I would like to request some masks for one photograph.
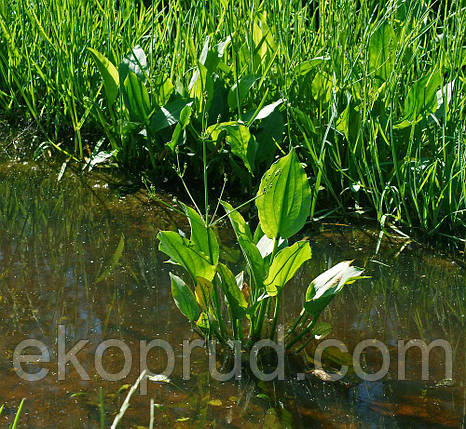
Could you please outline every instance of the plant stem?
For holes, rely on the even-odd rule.
[[[275,305],[273,319],[270,335],[270,339],[273,340],[275,336],[275,333],[277,325],[279,314],[281,298],[282,293],[282,289],[280,290],[279,290],[275,300]]]
[[[217,288],[217,283],[214,279],[214,289],[213,287],[214,292],[213,297],[214,311],[219,322],[219,326],[221,331],[222,336],[228,338],[228,332],[226,328],[226,326],[221,313],[219,300]]]
[[[269,301],[270,297],[263,299],[260,305],[259,314],[256,329],[252,339],[254,341],[260,338],[262,330],[263,323],[267,308],[267,305]],[[278,235],[274,240],[274,245],[270,260],[272,262],[277,251],[278,247]]]
[[[104,399],[104,395],[102,387],[100,387],[99,390],[99,394],[100,404],[99,408],[100,414],[100,428],[103,429],[105,428],[105,412]]]
[[[204,189],[205,211],[205,225],[208,226],[209,224],[209,219],[208,192],[207,170],[206,149],[206,142],[204,138],[203,138],[202,142],[203,150],[203,171]]]
[[[303,308],[301,312],[299,315],[296,319],[291,328],[287,331],[286,336],[287,337],[291,335],[295,330],[302,319],[305,313],[305,311]]]
[[[286,345],[286,349],[290,349],[299,341],[304,337],[311,331],[315,324],[321,312],[318,312],[313,318],[311,321],[303,331],[293,339]]]

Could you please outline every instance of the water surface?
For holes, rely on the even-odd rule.
[[[343,259],[356,259],[356,265],[365,266],[372,278],[349,288],[334,301],[322,318],[334,325],[330,337],[344,342],[350,354],[361,340],[377,339],[388,346],[391,359],[389,373],[379,382],[363,382],[351,372],[339,383],[325,383],[313,373],[310,361],[315,344],[311,344],[302,357],[289,359],[288,365],[307,372],[303,382],[292,378],[284,382],[256,383],[250,380],[219,383],[209,377],[205,351],[197,350],[193,355],[191,381],[182,381],[181,341],[196,338],[172,301],[169,289],[169,266],[157,249],[156,234],[161,228],[188,231],[186,222],[161,204],[150,202],[143,191],[125,194],[105,175],[81,176],[69,170],[58,184],[57,172],[34,164],[3,164],[0,169],[0,371],[1,378],[0,403],[7,404],[0,419],[1,428],[11,422],[21,398],[26,398],[20,428],[99,428],[99,388],[103,389],[108,426],[127,393],[125,385],[133,383],[139,374],[138,346],[141,340],[165,339],[176,349],[177,363],[170,384],[149,384],[148,396],[135,395],[121,426],[127,428],[148,427],[150,398],[157,402],[156,423],[159,427],[279,427],[279,418],[282,426],[335,428],[464,427],[465,397],[464,388],[465,274],[461,259],[456,261],[402,240],[384,238],[376,255],[377,232],[345,225],[324,225],[309,234],[314,257],[287,288],[283,312],[284,318],[299,311],[307,284],[321,271]],[[50,369],[45,380],[34,383],[23,381],[15,373],[12,366],[13,350],[20,341],[32,338],[42,341],[55,353],[58,324],[66,326],[67,350],[80,339],[89,339],[90,343],[78,356],[91,380],[82,381],[70,366],[65,381],[57,381],[56,357],[39,367]],[[124,340],[134,354],[132,369],[126,380],[108,383],[97,376],[94,363],[95,350],[99,342],[111,338]],[[405,382],[397,380],[397,340],[421,339],[427,343],[437,339],[449,341],[453,351],[453,380],[445,380],[445,359],[439,348],[431,352],[429,381],[422,381],[420,355],[415,350],[408,353]],[[369,372],[377,371],[381,364],[380,354],[370,347],[363,356],[363,368]],[[117,373],[122,367],[122,356],[114,349],[104,355],[105,369]],[[234,242],[228,229],[220,230],[226,255],[235,260]],[[348,361],[348,355],[329,352],[325,357],[326,365],[336,368]],[[163,369],[166,360],[161,353],[154,352],[149,355],[149,367],[155,372]]]

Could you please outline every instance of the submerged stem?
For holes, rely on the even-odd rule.
[[[313,318],[302,332],[293,339],[286,345],[286,349],[290,349],[299,341],[309,333],[312,329],[317,321],[319,316],[321,312],[318,312]],[[304,346],[300,347],[299,350],[300,351],[307,345],[309,341],[304,344]]]
[[[274,339],[280,310],[280,304],[281,300],[282,290],[279,290],[279,291],[276,297],[275,304],[273,320],[270,335],[270,339],[272,340]]]

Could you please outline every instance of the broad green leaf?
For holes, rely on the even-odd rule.
[[[285,123],[282,112],[278,109],[275,109],[268,117],[262,119],[258,125],[258,129],[255,133],[258,146],[256,154],[256,169],[258,165],[270,166],[274,160],[277,149],[281,144],[283,140],[283,135],[285,128]]]
[[[413,122],[417,120],[419,116],[424,116],[425,114],[434,112],[438,108],[437,93],[438,89],[442,86],[442,77],[440,71],[433,74],[422,78],[415,83],[409,91],[404,106],[404,119],[407,121]]]
[[[243,294],[238,285],[235,277],[229,268],[221,262],[218,266],[218,272],[220,276],[221,280],[221,287],[227,298],[228,303],[233,313],[234,317],[239,319],[244,315],[245,311],[248,307],[248,304]]]
[[[230,109],[236,109],[238,105],[241,106],[246,98],[250,90],[253,86],[255,82],[259,79],[259,76],[251,75],[247,75],[238,80],[238,84],[234,84],[229,91],[227,100],[229,105]],[[237,100],[239,96],[239,101]]]
[[[253,23],[253,29],[254,53],[259,55],[263,66],[266,62],[267,56],[272,54],[277,48],[272,36],[272,33],[267,24],[268,19],[265,11],[260,16],[256,16]]]
[[[236,125],[228,127],[226,142],[230,145],[232,153],[242,159],[245,166],[252,175],[253,175],[255,160],[257,149],[257,144],[255,138],[250,132],[248,128],[243,125]]]
[[[258,243],[265,235],[261,227],[259,222],[256,227],[256,229],[253,235],[253,240],[255,244],[259,247]],[[262,251],[259,249],[261,253],[262,255]]]
[[[201,55],[200,61],[207,69],[210,73],[214,73],[217,69],[218,64],[222,64],[221,60],[224,55],[225,50],[231,41],[230,35],[224,41],[219,43],[218,45],[213,48],[208,50],[207,54],[204,59]]]
[[[364,271],[350,265],[353,261],[345,261],[338,264],[321,274],[313,280],[306,291],[304,307],[306,311],[317,317],[320,313],[341,290],[346,284],[350,284],[359,279],[366,278],[360,275]]]
[[[225,141],[229,144],[232,153],[242,159],[243,163],[251,174],[253,174],[257,145],[254,136],[250,133],[249,129],[245,126],[236,122],[228,122],[216,124],[208,128],[207,132],[211,135],[213,141],[217,142],[222,132],[226,133]]]
[[[171,141],[165,145],[174,153],[175,148],[178,144],[181,134],[185,129],[189,125],[192,112],[190,105],[186,105],[181,111],[179,121],[174,130]]]
[[[241,68],[241,64],[250,64],[251,70],[258,70],[262,63],[262,59],[257,50],[253,46],[249,46],[248,42],[244,42],[239,49],[238,56],[238,67],[237,74],[240,75],[242,71]],[[237,63],[234,61],[231,66],[231,71],[235,71]]]
[[[348,141],[354,145],[356,143],[360,129],[361,121],[361,117],[356,105],[351,101],[342,113],[337,121],[336,126],[337,130],[343,133]]]
[[[390,24],[384,22],[372,35],[369,42],[368,63],[368,72],[385,81],[387,80],[393,70],[396,54],[397,39],[394,31]]]
[[[129,72],[124,82],[124,89],[123,93],[125,105],[129,112],[131,120],[142,123],[147,123],[149,118],[150,110],[150,104],[148,92],[142,80],[133,72]]]
[[[231,205],[221,200],[221,203],[227,213],[231,223],[244,257],[253,277],[253,279],[258,287],[262,286],[265,275],[264,268],[264,261],[259,251],[253,241],[252,235],[249,227],[239,212],[234,210]]]
[[[202,277],[197,277],[196,280],[195,294],[196,300],[204,311],[208,311],[213,295],[214,291],[214,287],[212,282]]]
[[[192,105],[192,100],[188,99],[179,99],[171,102],[164,106],[156,107],[154,112],[150,120],[150,131],[154,134],[177,123],[178,121],[183,120],[184,122],[189,121],[189,117],[191,113],[191,107],[190,110],[185,110],[185,108]],[[181,115],[184,110],[184,116],[182,120]]]
[[[452,81],[445,84],[442,88],[437,91],[437,110],[443,110],[449,106],[454,92],[456,80],[452,80]]]
[[[310,212],[311,198],[311,191],[306,174],[297,157],[293,149],[289,154],[274,163],[264,175],[261,181],[258,192],[256,201],[261,227],[264,233],[270,238],[282,237],[286,239],[297,233],[303,227]]]
[[[105,92],[108,104],[110,106],[114,103],[118,95],[119,83],[119,77],[118,72],[116,68],[109,59],[99,52],[92,48],[88,48],[92,54],[94,58],[97,67],[103,79]]]
[[[129,73],[131,72],[135,74],[144,82],[146,78],[145,73],[147,66],[147,59],[145,54],[142,48],[138,44],[128,53],[124,57],[122,61],[119,66],[119,77],[121,85],[125,81]]]
[[[304,262],[311,259],[312,254],[308,241],[301,241],[285,248],[276,254],[270,267],[268,275],[264,283],[269,296],[275,296],[295,274]]]
[[[183,108],[180,113],[179,120],[180,125],[184,128],[185,128],[189,125],[192,112],[191,103],[187,103]]]
[[[440,123],[444,122],[444,121],[449,119],[448,114],[450,109],[450,105],[454,92],[456,88],[456,82],[457,81],[453,80],[445,84],[442,88],[438,90],[436,94],[437,100],[437,105],[436,109],[434,113],[435,119]],[[435,120],[431,117],[429,117],[430,122]]]
[[[216,265],[218,263],[219,255],[219,245],[215,233],[212,228],[206,226],[202,218],[195,210],[188,206],[183,204],[183,208],[190,223],[191,229],[191,234],[190,241],[196,246],[206,255],[207,255],[212,265]]]
[[[211,281],[215,275],[216,269],[215,265],[210,264],[209,258],[202,252],[198,248],[198,247],[185,238],[180,236],[178,233],[171,231],[161,231],[157,236],[160,241],[159,250],[169,256],[171,262],[179,265],[186,269],[194,281],[199,276]]]
[[[169,273],[171,281],[171,289],[172,295],[176,305],[183,315],[184,315],[191,321],[189,322],[193,322],[198,318],[199,314],[199,309],[194,295],[190,288],[186,284],[181,278],[171,273]]]
[[[294,71],[297,76],[301,76],[305,75],[315,68],[318,65],[326,61],[330,61],[330,57],[326,57],[320,56],[322,57],[317,57],[310,59],[312,60],[304,61],[302,62],[295,67]]]
[[[333,82],[332,78],[329,74],[324,71],[319,71],[315,76],[312,82],[311,87],[312,94],[315,100],[324,104],[329,102],[331,98]]]
[[[156,87],[155,98],[158,105],[163,106],[168,103],[170,97],[174,90],[173,84],[168,75],[164,73],[161,73],[156,80],[155,87]]]

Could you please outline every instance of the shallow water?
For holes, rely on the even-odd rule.
[[[157,403],[155,423],[160,427],[278,427],[278,415],[283,426],[337,428],[464,427],[465,400],[465,318],[465,265],[401,240],[384,238],[376,255],[377,232],[345,225],[323,225],[310,235],[313,259],[287,287],[283,309],[284,318],[299,311],[303,294],[310,280],[327,267],[343,259],[356,259],[357,266],[365,266],[372,278],[350,287],[334,301],[322,318],[334,326],[329,337],[343,341],[351,354],[359,341],[376,338],[388,347],[390,354],[389,371],[381,381],[363,382],[351,371],[340,383],[322,382],[309,362],[315,345],[310,345],[304,358],[290,359],[289,368],[306,371],[306,379],[298,382],[295,376],[283,382],[256,383],[250,380],[219,383],[209,377],[206,353],[198,349],[192,354],[192,380],[183,381],[181,361],[182,340],[195,338],[186,321],[179,313],[170,296],[168,274],[170,267],[164,263],[165,257],[157,251],[156,232],[162,229],[187,229],[187,223],[160,204],[149,203],[144,192],[124,194],[104,176],[94,175],[83,178],[69,170],[58,184],[57,173],[33,164],[3,164],[0,168],[0,355],[0,404],[6,404],[0,420],[1,427],[11,423],[21,398],[26,398],[19,427],[38,428],[99,428],[99,387],[103,393],[108,427],[127,393],[127,384],[133,384],[139,373],[139,342],[143,340],[164,339],[174,346],[177,362],[170,383],[149,383],[147,396],[135,395],[120,427],[148,427],[150,398]],[[111,338],[123,340],[133,352],[132,372],[122,381],[106,382],[97,375],[94,363],[95,351],[99,342]],[[445,380],[445,358],[439,348],[431,351],[429,380],[422,381],[420,355],[415,349],[407,354],[405,382],[397,379],[397,340],[423,339],[427,344],[436,339],[448,340],[453,350],[453,380]],[[13,351],[18,343],[30,337],[41,341],[52,351],[51,362],[38,365],[50,371],[41,382],[26,382],[17,376],[12,366]],[[68,367],[65,381],[57,381],[56,344],[58,324],[66,326],[66,351],[81,339],[89,339],[89,344],[77,356],[90,377],[83,382],[72,367]],[[107,372],[119,372],[124,364],[121,353],[112,348],[102,358]],[[379,371],[382,356],[371,347],[363,355],[363,368],[368,372]],[[348,362],[349,354],[330,352],[323,356],[325,365],[337,368]],[[151,352],[148,360],[150,369],[155,372],[163,370],[166,360],[161,353]],[[230,232],[226,229],[222,231],[225,255],[235,259]],[[120,259],[116,250],[124,242]],[[32,372],[35,365],[24,366]]]

